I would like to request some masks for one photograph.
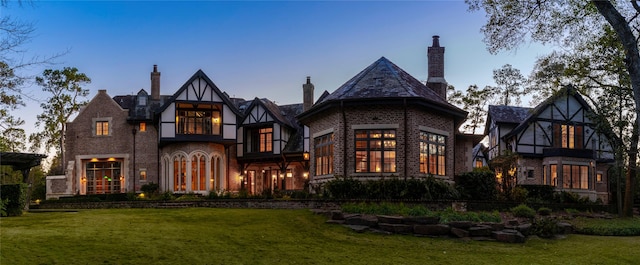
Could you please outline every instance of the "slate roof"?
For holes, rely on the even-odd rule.
[[[331,101],[351,99],[384,98],[397,98],[416,97],[423,98],[436,103],[449,106],[458,109],[449,103],[435,92],[384,57],[382,57],[363,70],[321,101],[317,102],[316,105]]]
[[[129,110],[128,119],[133,120],[148,120],[153,119],[153,115],[155,111],[167,101],[172,96],[166,95],[161,95],[159,100],[152,100],[149,95],[146,106],[137,106],[137,95],[119,95],[112,98],[121,108]]]
[[[294,104],[278,106],[283,117],[288,120],[295,132],[294,134],[290,136],[289,140],[283,151],[283,152],[287,153],[292,152],[303,152],[303,130],[302,126],[298,122],[296,116],[302,112],[303,108],[303,103]]]
[[[511,106],[497,105],[490,105],[488,109],[488,114],[492,120],[498,123],[513,123],[518,124],[526,119],[532,112],[533,108]]]

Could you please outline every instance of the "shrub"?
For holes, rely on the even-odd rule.
[[[7,216],[7,207],[9,200],[8,198],[4,199],[1,199],[0,202],[0,216],[3,217]]]
[[[549,216],[551,214],[552,210],[550,208],[544,207],[542,207],[538,209],[538,214],[542,216]]]
[[[524,204],[523,204],[518,205],[518,206],[511,208],[511,212],[517,217],[534,218],[536,213],[537,212],[533,209]]]
[[[554,187],[549,185],[521,185],[518,187],[521,187],[527,190],[527,198],[531,200],[534,200],[540,202],[552,202],[554,199],[554,193],[555,195]]]
[[[430,198],[426,198],[424,199],[441,200],[452,200],[460,198],[460,194],[453,186],[441,180],[436,180],[433,176],[429,176],[426,180],[427,186],[430,193]]]
[[[472,200],[494,200],[497,196],[497,185],[494,172],[489,171],[475,171],[463,173],[456,177],[456,189],[459,191],[461,198]]]
[[[527,189],[526,189],[521,186],[517,186],[511,190],[509,197],[512,201],[520,202],[524,202],[527,198],[528,197],[528,193]]]
[[[558,227],[558,223],[556,219],[549,217],[545,217],[543,218],[539,218],[535,219],[532,225],[532,234],[534,234],[540,237],[545,238],[550,238],[557,233],[558,233],[559,228]]]
[[[168,191],[167,191],[163,193],[162,192],[160,199],[164,201],[176,200],[174,199],[176,199],[172,192]]]
[[[0,185],[0,199],[4,201],[3,203],[6,209],[4,211],[6,214],[6,216],[20,216],[27,202],[26,203],[27,188],[26,184],[9,184],[5,185]]]
[[[366,189],[362,182],[355,180],[352,178],[348,178],[337,176],[336,175],[335,179],[330,181],[325,184],[325,187],[331,197],[337,199],[344,199],[363,198],[365,194]]]
[[[501,222],[501,218],[499,212],[496,211],[492,212],[458,212],[449,207],[445,210],[440,212],[434,213],[438,216],[440,216],[440,223],[447,223],[455,221],[460,221],[483,222],[494,222],[498,223]]]
[[[159,184],[151,182],[141,186],[141,191],[146,194],[150,195],[158,193],[159,188]]]
[[[202,200],[202,198],[199,194],[191,193],[186,193],[188,194],[183,194],[176,198],[176,201],[195,201]]]

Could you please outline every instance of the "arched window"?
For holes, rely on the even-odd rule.
[[[182,155],[178,155],[174,157],[174,173],[173,190],[176,191],[186,191],[186,157]]]
[[[205,180],[206,176],[205,165],[205,158],[202,154],[192,155],[191,164],[191,190],[196,191],[201,191],[206,190]]]

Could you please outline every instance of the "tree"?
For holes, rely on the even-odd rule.
[[[603,35],[603,25],[609,24],[615,32],[625,52],[624,64],[630,80],[635,107],[634,111],[636,116],[640,116],[640,55],[638,47],[638,39],[640,35],[638,20],[640,16],[640,7],[637,0],[627,2],[623,1],[608,1],[592,0],[588,1],[572,0],[567,1],[555,0],[522,1],[514,0],[465,0],[470,10],[474,11],[482,9],[486,12],[488,19],[486,24],[482,28],[489,51],[493,53],[505,49],[515,49],[522,43],[528,40],[537,41],[543,43],[555,43],[567,48],[579,46],[586,41],[595,37]],[[627,191],[625,195],[625,206],[624,213],[627,217],[632,215],[632,188],[636,170],[638,143],[632,142],[628,152]],[[640,119],[636,119],[634,127],[640,129]]]
[[[22,87],[28,80],[32,80],[31,76],[22,74],[22,70],[25,70],[33,66],[50,64],[57,58],[66,53],[61,53],[50,56],[33,56],[28,59],[27,51],[22,47],[30,40],[35,29],[33,24],[19,20],[3,14],[0,18],[0,149],[7,151],[17,151],[25,148],[26,138],[24,130],[19,127],[24,125],[24,121],[11,113],[25,105],[23,98],[32,98],[22,91]],[[9,0],[0,0],[0,8],[4,9],[9,7]],[[15,1],[21,6],[23,2],[31,3],[31,1]]]
[[[43,131],[31,134],[29,138],[32,145],[32,149],[41,149],[43,142],[46,149],[54,148],[57,156],[62,158],[62,161],[66,161],[64,155],[64,148],[66,128],[66,123],[72,115],[79,111],[81,107],[87,104],[86,97],[90,91],[82,88],[82,85],[92,82],[84,73],[79,73],[77,68],[66,67],[61,70],[56,70],[48,69],[44,71],[42,76],[36,77],[36,83],[41,86],[43,91],[52,95],[47,99],[48,103],[42,103],[43,113],[37,116],[36,126],[44,125]],[[60,163],[61,170],[63,170],[64,163]]]
[[[481,89],[475,84],[468,87],[465,94],[456,90],[452,87],[448,88],[450,92],[448,96],[450,102],[469,112],[467,119],[462,129],[475,135],[476,130],[484,125],[487,114],[486,106],[489,99],[492,95],[493,91],[492,87],[485,86],[485,88]]]
[[[506,106],[510,106],[513,101],[517,105],[521,105],[521,100],[520,98],[523,94],[523,90],[522,88],[526,80],[526,78],[521,74],[519,70],[514,68],[510,64],[506,64],[502,66],[502,68],[493,70],[493,78],[497,85],[493,90],[494,97],[498,98],[498,103]]]

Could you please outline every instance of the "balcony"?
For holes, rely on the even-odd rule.
[[[584,158],[594,158],[594,153],[592,149],[578,149],[556,148],[544,148],[543,151],[543,157],[554,157],[561,156],[565,157]]]

